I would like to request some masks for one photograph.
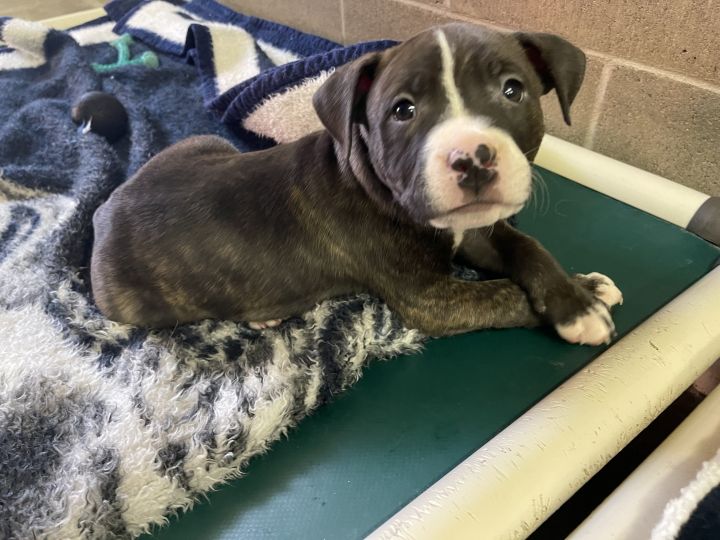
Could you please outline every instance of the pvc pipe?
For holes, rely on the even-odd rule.
[[[684,228],[686,228],[699,208],[710,196],[643,170],[639,169],[550,135],[546,135],[535,160],[536,164],[560,175]]]
[[[106,11],[102,8],[94,8],[65,15],[46,19],[39,21],[48,26],[60,30],[68,29],[85,23],[104,16],[106,15]]]
[[[653,529],[662,518],[664,509],[668,502],[680,494],[680,490],[692,481],[704,462],[714,457],[720,447],[720,386],[714,390],[632,474],[570,535],[569,540],[620,540],[638,538],[650,538]]]
[[[368,537],[374,539],[516,539],[526,537],[646,426],[720,356],[720,268],[716,268],[550,394],[395,515]]]

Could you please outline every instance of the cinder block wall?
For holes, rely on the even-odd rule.
[[[106,2],[103,0],[0,0],[0,16],[9,16],[33,20],[37,20],[46,19],[80,11],[102,7]]]
[[[572,128],[564,126],[554,100],[545,100],[548,131],[563,138],[713,195],[720,196],[720,0],[662,0],[651,2],[636,0],[514,0],[221,0],[227,5],[239,11],[273,20],[344,43],[381,38],[403,39],[429,26],[450,21],[468,21],[503,29],[518,29],[558,33],[584,49],[589,59],[586,80],[574,106]]]

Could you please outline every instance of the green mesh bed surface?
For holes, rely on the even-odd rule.
[[[263,456],[250,462],[246,476],[225,486],[156,533],[156,539],[351,539],[365,536],[605,349],[566,345],[552,331],[517,329],[484,331],[429,342],[423,353],[371,364],[357,384],[329,405],[319,410]],[[716,247],[673,225],[543,170],[549,192],[544,211],[532,204],[520,215],[520,228],[541,240],[569,272],[602,272],[613,278],[624,294],[625,302],[613,315],[621,337],[709,271],[720,253]]]

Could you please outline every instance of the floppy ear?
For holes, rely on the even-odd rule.
[[[558,97],[565,122],[570,125],[570,107],[580,88],[584,77],[586,61],[585,54],[579,49],[564,39],[552,34],[542,33],[520,33],[513,34],[523,47],[527,57],[540,78],[544,88],[543,93],[547,93],[554,88]]]
[[[321,122],[333,137],[341,146],[347,158],[350,154],[352,126],[353,122],[363,122],[365,118],[365,109],[366,99],[373,82],[376,69],[381,57],[381,53],[374,52],[365,55],[349,63],[338,68],[316,92],[313,97],[313,105]]]

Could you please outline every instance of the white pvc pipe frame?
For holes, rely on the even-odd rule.
[[[693,481],[704,462],[713,458],[720,447],[720,387],[716,387],[683,422],[568,538],[568,540],[607,540],[650,539],[653,530],[661,520],[668,501],[680,496],[682,489]]]
[[[525,538],[645,427],[720,356],[720,269],[718,267],[542,400],[368,536],[373,539],[514,539]],[[684,228],[709,196],[546,134],[536,161],[538,165]],[[45,21],[48,25],[63,29],[103,16],[104,10],[98,9]]]
[[[605,194],[679,226],[685,228],[700,207],[710,196],[646,171],[631,166],[549,135],[545,135],[535,162],[540,166],[592,189]]]
[[[705,371],[720,355],[720,266],[687,290],[547,396],[368,536],[372,539],[434,540],[439,539],[520,539],[528,536]],[[538,165],[685,228],[697,210],[710,196],[547,135],[536,160]]]
[[[52,28],[63,30],[71,28],[99,18],[104,16],[107,14],[103,8],[95,8],[64,15],[42,20],[42,23]]]

